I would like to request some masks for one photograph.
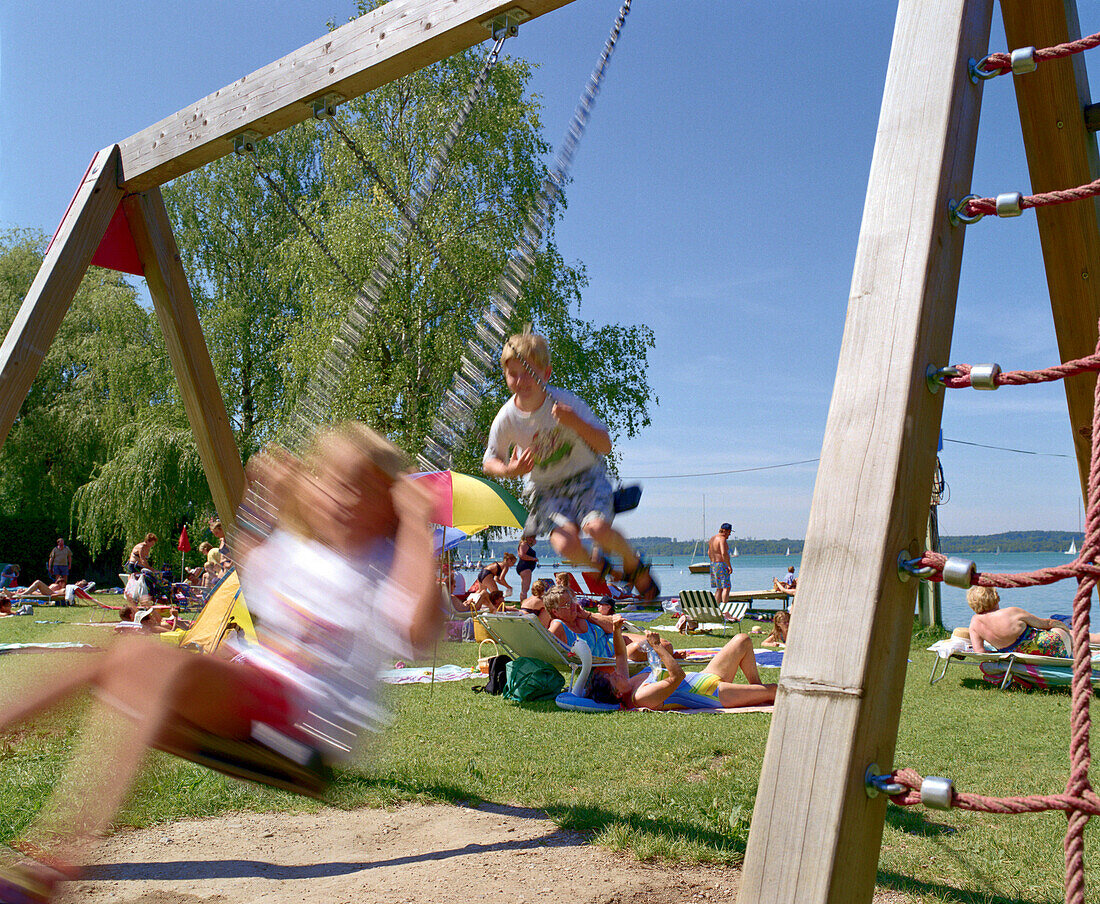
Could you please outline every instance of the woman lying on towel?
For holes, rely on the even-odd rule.
[[[1072,643],[1069,626],[1059,620],[1039,617],[1020,607],[999,608],[1000,597],[995,588],[974,585],[967,592],[967,603],[975,613],[969,625],[969,637],[973,650],[980,652],[985,651],[984,643],[1003,653],[1013,652],[1034,655],[1067,658],[1072,655]],[[1100,642],[1100,634],[1090,634],[1090,643]]]
[[[123,799],[148,747],[156,746],[235,774],[319,795],[327,765],[349,759],[365,729],[374,729],[385,715],[375,698],[377,671],[384,658],[430,647],[443,624],[439,595],[435,585],[429,516],[433,503],[423,488],[400,475],[405,460],[399,451],[362,424],[346,424],[319,437],[307,459],[279,478],[278,519],[271,535],[251,548],[241,567],[244,590],[262,646],[252,645],[233,662],[165,646],[142,637],[127,637],[102,656],[10,701],[0,711],[0,733],[90,688],[96,689],[80,754],[19,846],[34,857],[0,865],[0,902],[47,902],[57,882],[75,876],[89,842],[104,830]],[[272,486],[267,468],[258,475]]]
[[[626,646],[620,620],[614,630],[615,668],[613,672],[594,672],[589,683],[589,696],[596,702],[619,703],[626,708],[643,708],[657,710],[736,708],[774,703],[777,685],[761,683],[750,638],[747,634],[739,634],[728,642],[701,672],[685,673],[681,665],[664,646],[659,644],[660,638],[656,632],[646,632],[646,638],[661,659],[663,668],[658,672],[643,672],[631,678],[628,673]],[[743,672],[748,684],[733,683],[739,670]]]

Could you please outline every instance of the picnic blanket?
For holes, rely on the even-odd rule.
[[[403,684],[430,683],[432,679],[432,667],[411,668],[405,667],[401,668],[382,670],[378,673],[380,681],[391,684]],[[438,682],[453,681],[486,677],[479,671],[451,664],[434,667],[434,680]]]
[[[0,654],[11,653],[27,653],[56,651],[101,652],[102,648],[87,644],[75,642],[42,642],[40,643],[16,643],[0,644]]]

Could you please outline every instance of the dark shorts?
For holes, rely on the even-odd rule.
[[[125,571],[130,574],[134,574],[139,573],[143,570],[143,566],[137,563],[132,562],[128,562],[125,566]]]
[[[62,577],[68,577],[70,572],[70,566],[66,565],[52,565],[50,569],[51,576],[55,578]]]

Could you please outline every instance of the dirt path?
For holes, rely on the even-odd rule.
[[[735,900],[739,872],[730,868],[649,866],[586,844],[579,834],[561,830],[537,811],[488,804],[479,809],[434,805],[405,807],[395,810],[324,811],[314,814],[242,814],[214,819],[190,821],[113,836],[100,850],[87,878],[68,887],[61,901],[121,904],[254,904],[308,904],[465,904],[551,900],[564,904],[683,904]],[[875,897],[877,904],[900,898]]]

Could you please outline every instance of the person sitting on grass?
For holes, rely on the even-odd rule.
[[[596,568],[605,579],[614,566],[601,551],[588,552],[582,542],[582,533],[598,547],[622,558],[622,572],[643,600],[653,601],[661,592],[647,565],[623,535],[613,528],[613,490],[606,473],[605,458],[613,449],[607,427],[580,398],[548,384],[552,370],[548,343],[544,337],[526,332],[507,339],[500,360],[511,398],[501,407],[492,424],[482,464],[484,473],[496,478],[524,478],[529,498],[529,516],[523,534],[534,537],[548,532],[553,550],[564,560]]]
[[[784,611],[780,611],[775,614],[773,621],[773,628],[771,632],[762,642],[762,646],[777,648],[785,647],[790,623],[790,616],[788,612]]]
[[[972,648],[977,652],[985,652],[985,643],[999,652],[1015,652],[1034,655],[1066,658],[1072,656],[1072,641],[1069,626],[1056,619],[1039,617],[1020,607],[999,608],[1000,598],[996,588],[972,585],[967,592],[967,602],[975,614],[970,621],[968,634]],[[1090,643],[1100,642],[1100,634],[1090,634]]]
[[[589,681],[589,697],[596,702],[621,704],[624,708],[643,708],[657,710],[735,708],[769,704],[775,701],[777,685],[761,683],[751,639],[743,632],[730,640],[701,672],[685,673],[681,665],[660,642],[659,634],[648,631],[645,638],[656,650],[663,668],[656,672],[643,671],[633,677],[629,676],[626,652],[626,643],[620,622],[615,629],[613,638],[615,658],[615,670],[594,672]],[[744,674],[747,684],[734,683],[739,671]]]
[[[364,733],[381,726],[384,716],[375,700],[378,668],[387,657],[407,657],[431,647],[444,622],[432,564],[432,535],[428,520],[434,502],[425,489],[401,475],[406,462],[400,451],[362,424],[345,424],[319,435],[286,496],[271,503],[280,514],[275,532],[250,550],[241,575],[261,646],[251,645],[234,661],[196,654],[140,637],[125,637],[101,655],[70,666],[53,680],[43,680],[0,703],[0,732],[9,732],[29,719],[93,688],[87,724],[100,730],[83,745],[85,752],[23,833],[23,846],[34,858],[0,865],[0,902],[48,902],[59,882],[76,876],[93,840],[101,834],[124,799],[150,745],[193,757],[219,740],[246,748],[281,750],[287,763],[307,764],[298,771],[320,778],[329,764],[350,760]]]
[[[785,593],[789,596],[794,596],[797,586],[797,580],[794,566],[788,566],[786,574],[782,580],[773,577],[773,590]]]

